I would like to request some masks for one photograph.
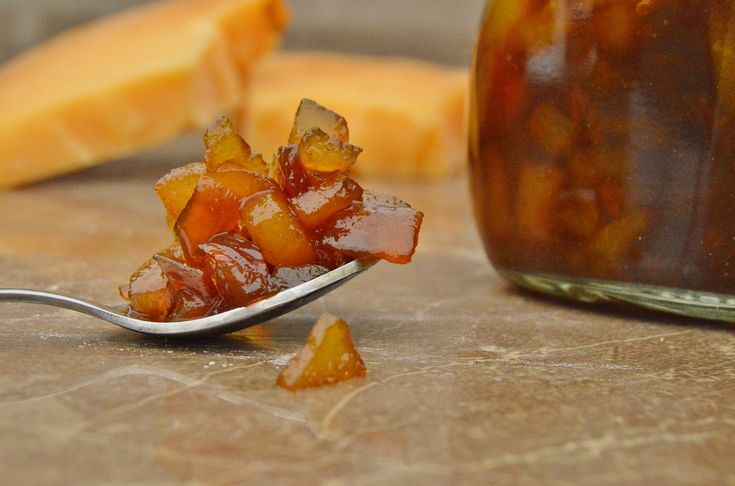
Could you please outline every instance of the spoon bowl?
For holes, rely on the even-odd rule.
[[[233,332],[265,322],[294,310],[332,291],[374,265],[378,260],[372,259],[353,261],[300,285],[284,290],[268,298],[256,302],[246,307],[238,308],[206,317],[191,320],[171,322],[155,322],[138,319],[127,316],[123,308],[118,309],[74,297],[56,293],[23,289],[0,289],[0,302],[18,302],[42,304],[68,309],[95,317],[129,330],[149,335],[172,337],[183,337],[219,335]]]

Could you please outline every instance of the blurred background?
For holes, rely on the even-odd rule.
[[[288,49],[338,51],[389,56],[403,56],[421,59],[449,66],[468,67],[471,60],[474,40],[486,0],[287,0],[292,14],[290,25],[286,31],[283,48]],[[154,0],[0,0],[0,63],[33,46],[69,28],[136,5],[148,3]],[[141,161],[159,161],[187,159],[200,152],[201,135],[191,131],[155,149],[136,154],[135,159]]]
[[[471,55],[472,45],[485,0],[291,0],[292,22],[285,39],[285,48],[335,50],[383,55],[404,55],[456,66],[468,65]],[[144,3],[151,0],[0,0],[0,61],[6,60],[22,50],[67,28],[133,5]]]

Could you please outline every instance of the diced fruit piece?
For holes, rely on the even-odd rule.
[[[177,245],[157,254],[132,277],[128,290],[128,297],[133,315],[137,315],[157,321],[190,319],[205,316],[213,312],[219,301],[212,283],[200,269],[186,265],[182,260],[182,251]]]
[[[630,56],[637,47],[637,36],[636,32],[639,28],[640,18],[635,9],[636,2],[610,2],[599,8],[595,18],[595,28],[600,50],[615,57]]]
[[[586,242],[580,252],[571,255],[572,263],[599,277],[608,277],[619,272],[621,267],[627,264],[627,260],[635,257],[635,249],[644,242],[643,236],[650,224],[650,216],[648,212],[642,211],[632,211],[609,223],[601,228],[591,239]]]
[[[165,321],[174,304],[168,290],[168,281],[159,265],[153,260],[149,260],[137,271],[131,277],[127,291],[127,295],[133,315],[137,314],[147,319],[155,321]]]
[[[358,147],[330,136],[319,128],[311,128],[306,131],[299,144],[299,152],[301,163],[305,169],[318,172],[341,172],[346,173],[356,161],[362,149]]]
[[[366,375],[367,369],[352,341],[347,323],[335,316],[328,314],[323,314],[317,321],[308,338],[306,344],[281,372],[277,380],[277,385],[291,391],[334,384],[338,382]]]
[[[636,211],[625,215],[618,219],[604,226],[586,245],[588,252],[600,255],[604,255],[608,258],[618,261],[623,259],[630,251],[632,246],[642,235],[648,227],[650,221],[650,217],[648,213],[643,211]]]
[[[226,187],[211,177],[205,176],[200,179],[196,189],[187,205],[180,215],[174,227],[174,231],[188,261],[192,262],[201,259],[202,255],[199,245],[218,233],[235,229],[240,219],[240,198]]]
[[[241,171],[246,170],[264,177],[268,177],[270,172],[270,168],[263,158],[261,154],[256,154],[243,164],[231,162],[226,162],[218,166],[214,173],[218,173],[232,171]]]
[[[223,163],[230,162],[244,166],[247,162],[251,155],[251,148],[237,132],[232,123],[228,118],[222,117],[216,123],[214,127],[206,131],[204,136],[205,152],[205,159],[207,167],[210,171],[214,171]]]
[[[243,165],[243,167],[254,172],[264,176],[268,176],[270,171],[269,164],[265,160],[262,154],[258,153],[254,153]]]
[[[554,204],[564,183],[564,175],[557,167],[529,163],[522,167],[519,176],[515,204],[515,217],[519,237],[525,240],[538,243],[547,242],[553,234],[555,209]]]
[[[187,261],[198,260],[202,258],[202,252],[197,246],[207,241],[213,236],[219,233],[236,230],[240,221],[241,215],[240,211],[246,200],[254,194],[272,188],[273,184],[270,180],[244,169],[230,169],[202,176],[194,193],[179,217],[174,227],[175,233],[182,247]]]
[[[338,213],[324,225],[320,232],[322,244],[348,256],[358,258],[372,257],[381,258],[393,263],[409,263],[416,247],[423,214],[398,199],[365,191],[363,195],[363,201],[354,203],[349,208]]]
[[[314,279],[315,278],[328,272],[328,268],[320,265],[313,264],[297,267],[278,267],[273,276],[273,280],[280,289],[284,289],[291,288]]]
[[[158,264],[167,278],[170,295],[175,304],[169,319],[179,320],[205,316],[213,312],[221,300],[209,276],[201,269],[186,264],[183,260],[183,253],[180,248],[174,247],[153,256],[154,259]]]
[[[352,259],[333,247],[329,246],[322,241],[322,237],[318,236],[312,240],[315,249],[316,259],[316,263],[329,269],[335,269],[350,261]]]
[[[182,260],[176,259],[163,252],[158,254],[154,255],[154,259],[168,279],[170,289],[174,294],[183,290],[188,290],[197,294],[206,299],[214,299],[216,295],[216,290],[207,274],[201,269],[188,265]]]
[[[570,236],[574,238],[590,238],[597,230],[601,221],[600,211],[598,207],[594,191],[588,190],[574,190],[566,193],[561,196],[557,202],[557,223],[563,236]]]
[[[211,299],[207,299],[198,294],[187,289],[182,289],[177,296],[176,305],[167,320],[179,321],[209,316],[216,311],[219,300]]]
[[[572,146],[574,133],[571,120],[554,106],[548,103],[544,103],[534,111],[529,120],[529,129],[534,139],[549,157],[558,157],[567,154]]]
[[[217,172],[208,174],[209,177],[219,183],[243,202],[248,198],[259,192],[269,190],[276,187],[273,181],[263,176],[252,171],[239,166],[226,165],[221,167]]]
[[[215,284],[222,298],[224,307],[228,309],[241,307],[277,292],[277,287],[271,282],[269,270],[261,252],[254,246],[252,242],[238,235],[230,233],[224,233],[215,236],[200,247],[207,256],[207,264],[211,269]]]
[[[304,228],[310,230],[321,226],[336,213],[349,207],[354,202],[361,201],[363,189],[353,180],[340,174],[335,174],[322,177],[314,187],[290,200],[293,210]]]
[[[191,197],[197,185],[200,178],[206,171],[206,166],[202,163],[192,163],[181,167],[175,168],[158,180],[155,186],[155,190],[166,210],[168,224],[172,227],[181,212],[184,208]]]
[[[291,133],[289,137],[289,144],[298,144],[306,132],[312,128],[319,128],[328,135],[338,140],[345,142],[349,142],[349,132],[347,122],[342,116],[309,99],[302,99],[296,113]]]
[[[245,204],[242,211],[242,221],[253,241],[262,252],[266,261],[275,266],[299,266],[314,262],[316,257],[313,246],[291,209],[284,193],[276,188],[258,194],[249,199]]]
[[[288,145],[279,148],[277,155],[278,174],[282,188],[288,197],[294,197],[309,189],[309,182],[306,171],[301,164],[298,145]]]

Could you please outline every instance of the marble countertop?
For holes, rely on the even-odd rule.
[[[6,303],[0,307],[0,466],[5,484],[78,483],[179,483],[236,484],[244,481],[343,484],[453,484],[471,481],[499,484],[638,484],[735,483],[732,447],[735,437],[735,328],[680,318],[564,304],[519,291],[502,281],[488,264],[472,226],[465,180],[430,185],[370,184],[404,197],[427,214],[416,261],[407,267],[382,264],[323,299],[276,321],[225,337],[196,341],[168,341],[140,336],[64,310]],[[153,162],[142,165],[119,163],[16,191],[0,194],[0,284],[65,292],[116,304],[116,289],[139,263],[169,240],[162,213],[150,186],[167,167]],[[278,371],[302,345],[316,317],[325,310],[349,320],[355,341],[370,370],[367,378],[306,392],[289,393],[274,386]]]

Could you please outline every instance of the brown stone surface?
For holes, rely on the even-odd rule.
[[[288,316],[244,332],[205,341],[166,341],[143,337],[68,311],[8,303],[0,305],[0,468],[3,484],[232,483],[271,481],[298,484],[455,484],[462,481],[498,484],[642,484],[735,483],[735,464],[731,455],[735,432],[735,338],[733,328],[671,317],[567,305],[516,291],[499,279],[485,260],[470,220],[464,180],[429,186],[377,186],[399,194],[427,212],[424,232],[415,263],[404,267],[382,264],[322,300]],[[0,196],[0,286],[17,286],[62,291],[116,304],[116,288],[145,257],[165,244],[169,237],[151,185],[166,167],[151,163],[139,174],[131,164],[116,164]],[[316,317],[325,310],[346,318],[369,370],[367,378],[293,394],[275,387],[277,372],[302,345]]]

